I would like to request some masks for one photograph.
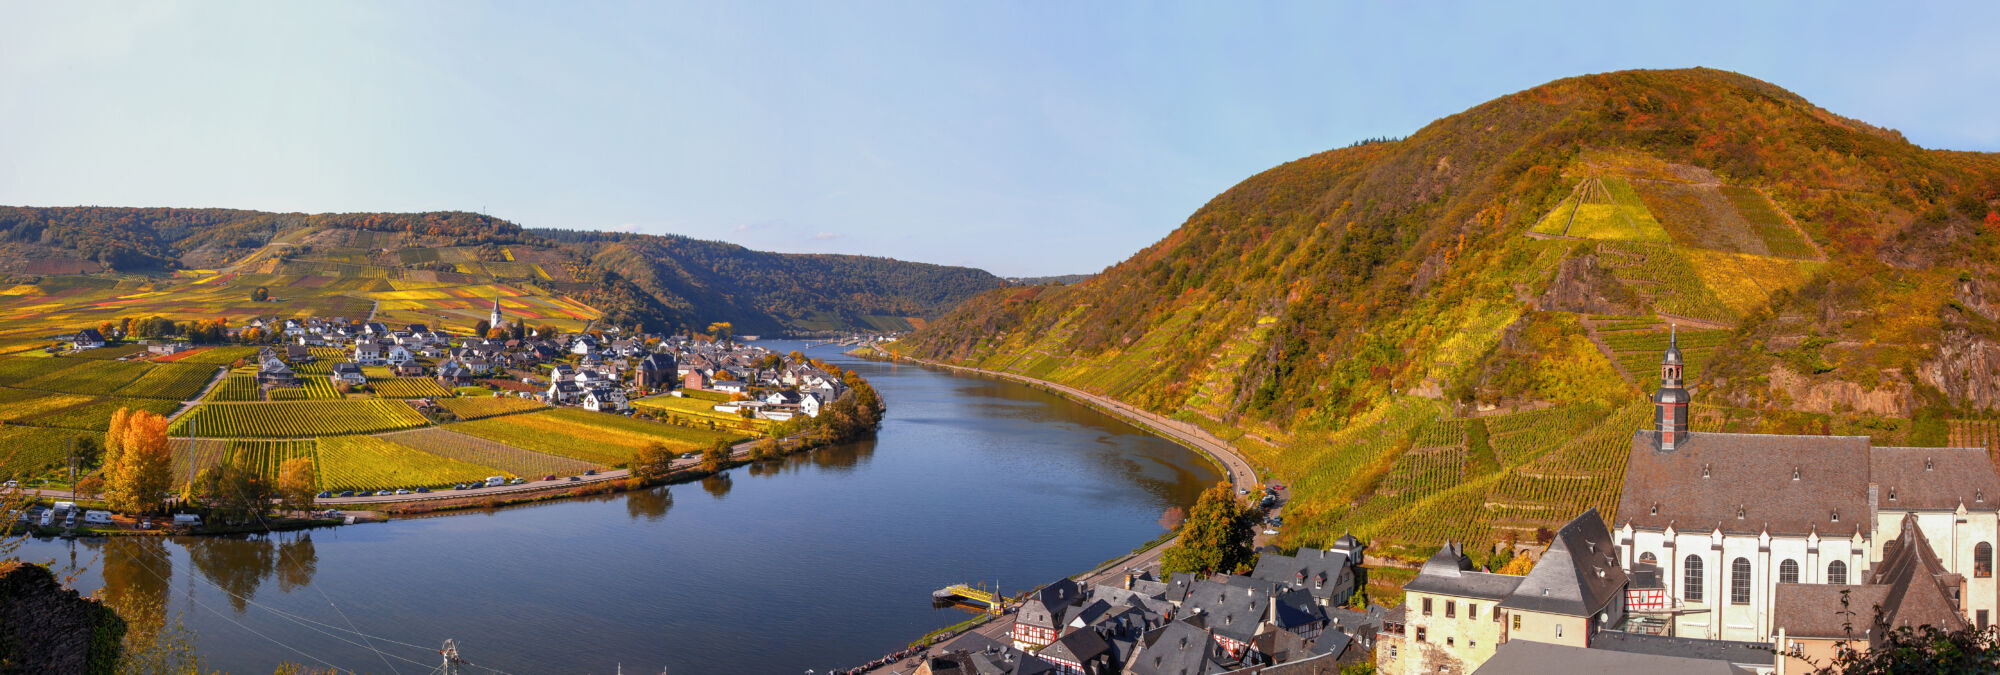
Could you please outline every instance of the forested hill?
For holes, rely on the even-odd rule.
[[[894,347],[910,354],[1010,370],[1089,388],[1206,426],[1235,441],[1295,489],[1285,536],[1292,544],[1321,544],[1347,529],[1421,554],[1444,536],[1487,541],[1527,535],[1595,505],[1612,518],[1628,439],[1650,417],[1644,403],[1672,324],[1691,358],[1697,429],[1867,434],[1886,444],[1986,443],[1951,420],[2000,410],[2000,213],[2000,160],[1991,154],[1925,150],[1891,131],[1833,114],[1779,87],[1734,73],[1697,69],[1608,73],[1555,81],[1436,121],[1409,137],[1321,152],[1262,172],[1212,199],[1166,238],[1079,285],[999,289],[966,303]]]
[[[611,323],[675,330],[727,320],[739,334],[781,335],[908,330],[977,293],[1006,283],[981,270],[858,256],[776,254],[684,237],[526,229],[506,220],[464,212],[308,214],[211,209],[80,207],[66,208],[0,207],[0,270],[21,278],[54,275],[160,275],[189,270],[240,271],[296,277],[346,277],[391,280],[408,278],[516,281],[543,285],[593,305]]]

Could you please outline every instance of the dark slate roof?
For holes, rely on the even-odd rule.
[[[1967,623],[1953,600],[1953,590],[1962,585],[1963,578],[1945,569],[1919,528],[1914,514],[1905,514],[1898,537],[1884,544],[1883,559],[1874,567],[1872,582],[1888,586],[1878,624],[1891,629],[1929,625],[1950,631],[1966,627]]]
[[[1873,450],[1870,462],[1871,479],[1879,485],[1879,507],[1883,509],[1956,509],[1961,502],[1968,508],[1980,508],[1986,503],[2000,503],[2000,479],[1986,451],[1980,448],[1924,448],[1878,447]]]
[[[1589,673],[1618,673],[1622,675],[1735,675],[1748,672],[1728,662],[1685,657],[1576,647],[1524,640],[1512,640],[1500,645],[1492,657],[1474,671],[1474,675],[1543,675],[1554,672]],[[1764,655],[1767,665],[1772,657],[1767,651]]]
[[[1718,663],[1741,664],[1769,667],[1774,659],[1768,643],[1730,641],[1660,636],[1612,631],[1601,631],[1592,635],[1589,651],[1615,652],[1629,654],[1680,657]]]
[[[1617,561],[1615,544],[1608,529],[1596,510],[1591,508],[1559,529],[1548,548],[1510,596],[1499,604],[1500,608],[1583,617],[1595,615],[1623,592],[1628,577]]]
[[[1616,512],[1634,527],[1661,530],[1671,525],[1680,531],[1707,532],[1719,527],[1724,533],[1754,535],[1767,530],[1773,534],[1803,535],[1816,530],[1822,537],[1847,536],[1867,526],[1870,439],[1859,436],[1811,436],[1700,432],[1689,434],[1674,452],[1655,450],[1655,431],[1638,431],[1633,435],[1622,497]]]
[[[1404,587],[1406,591],[1491,600],[1497,601],[1506,598],[1520,583],[1524,577],[1472,571],[1470,559],[1464,556],[1461,545],[1448,542],[1421,567],[1418,576]]]
[[[1230,660],[1213,638],[1209,630],[1181,621],[1175,621],[1142,636],[1136,655],[1128,661],[1126,671],[1130,675],[1209,675],[1226,672]]]
[[[1067,610],[1082,598],[1082,587],[1073,580],[1064,578],[1046,585],[1036,590],[1027,602],[1039,604],[1048,614],[1050,621],[1044,628],[1057,628],[1066,623],[1068,616]],[[1017,612],[1017,616],[1026,617],[1025,613]]]
[[[1874,608],[1882,604],[1888,593],[1888,587],[1879,585],[1844,585],[1787,583],[1776,585],[1774,605],[1774,630],[1781,629],[1790,637],[1803,638],[1859,639],[1871,637]],[[1847,595],[1847,607],[1841,605],[1843,590]]]
[[[1331,598],[1351,564],[1345,552],[1302,548],[1293,556],[1266,553],[1260,556],[1251,577],[1287,585],[1307,591],[1317,598],[1343,601],[1347,598]]]
[[[1220,635],[1246,643],[1256,635],[1259,626],[1266,616],[1272,596],[1265,590],[1244,586],[1203,580],[1192,586],[1182,607],[1188,616],[1201,616],[1206,627]]]
[[[1085,629],[1069,631],[1040,650],[1039,654],[1049,658],[1080,664],[1086,664],[1110,651],[1110,647],[1095,630]]]

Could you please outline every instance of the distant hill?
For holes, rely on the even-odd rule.
[[[702,328],[714,321],[732,321],[739,333],[774,335],[906,330],[981,291],[1005,285],[1003,281],[980,270],[867,257],[765,253],[723,243],[668,236],[528,230],[503,219],[463,212],[324,214],[285,214],[225,209],[0,207],[0,270],[18,277],[106,274],[162,275],[187,270],[220,270],[272,276],[271,282],[311,278],[404,280],[414,284],[467,284],[486,281],[535,284],[591,305],[605,322],[662,329]]]
[[[1164,239],[1081,284],[1000,288],[968,302],[893,347],[905,353],[1019,372],[1087,388],[1207,427],[1235,442],[1294,489],[1285,536],[1291,544],[1323,544],[1346,529],[1419,555],[1445,537],[1487,541],[1532,535],[1594,505],[1612,518],[1631,432],[1650,421],[1644,403],[1673,324],[1692,360],[1698,429],[1868,434],[1885,444],[1938,445],[1947,441],[1948,419],[2000,411],[2000,156],[1917,148],[1896,132],[1833,114],[1779,87],[1731,72],[1696,70],[1618,72],[1559,80],[1439,120],[1409,137],[1317,153],[1257,174],[1212,199]]]

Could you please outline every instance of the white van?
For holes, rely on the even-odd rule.
[[[497,487],[505,484],[507,479],[503,476],[492,476],[486,479],[486,487]]]
[[[110,512],[101,510],[90,510],[85,513],[83,521],[87,524],[110,524],[112,521]]]
[[[59,512],[55,509],[42,510],[38,523],[42,527],[49,527],[54,525],[58,520]]]
[[[67,511],[76,509],[77,507],[75,503],[71,501],[58,501],[54,503],[54,510]]]
[[[173,518],[173,524],[176,526],[197,527],[202,524],[201,516],[194,514],[175,514]]]

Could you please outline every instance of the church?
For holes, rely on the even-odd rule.
[[[1993,576],[1994,544],[2000,540],[2000,479],[1984,449],[1875,447],[1869,437],[1718,433],[1689,431],[1689,394],[1682,381],[1683,358],[1673,339],[1663,357],[1653,428],[1635,431],[1613,530],[1623,568],[1635,578],[1657,579],[1660,601],[1631,609],[1635,618],[1653,620],[1669,636],[1769,643],[1774,638],[1780,584],[1857,585],[1885,558],[1885,546],[1913,526],[1930,547],[1943,574],[1959,578],[1949,593],[1968,622],[1983,628],[1992,620],[2000,595]]]

